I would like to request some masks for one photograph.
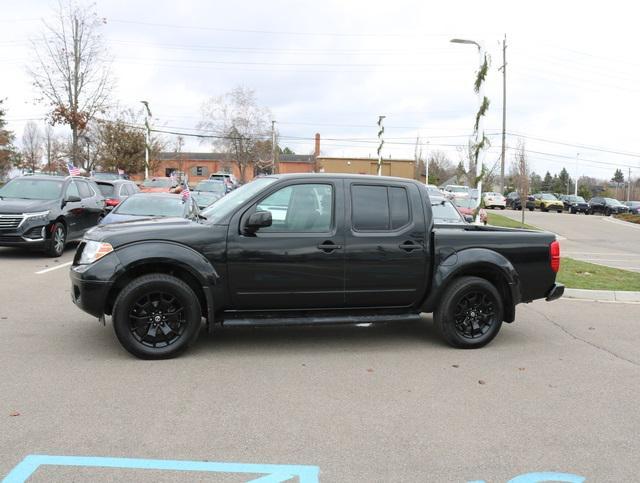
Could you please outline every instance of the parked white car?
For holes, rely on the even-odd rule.
[[[506,198],[499,193],[493,192],[483,192],[483,198],[484,204],[486,208],[499,208],[503,210],[506,208]]]
[[[444,191],[447,196],[451,198],[466,198],[470,196],[470,191],[469,187],[460,185],[445,185]]]

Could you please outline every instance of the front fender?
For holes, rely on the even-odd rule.
[[[155,264],[170,265],[178,267],[190,273],[204,286],[211,286],[216,285],[220,277],[211,264],[202,254],[187,246],[179,243],[168,241],[157,241],[153,242],[145,241],[125,245],[115,250],[117,256],[121,263],[121,273],[129,271],[143,265]],[[114,277],[120,275],[115,273]]]
[[[489,277],[500,280],[506,287],[509,299],[505,301],[505,307],[506,321],[510,318],[510,309],[521,301],[520,288],[520,280],[517,272],[509,260],[502,255],[492,250],[481,248],[470,248],[449,254],[446,258],[442,259],[434,273],[430,293],[420,310],[427,312],[433,312],[441,299],[448,284],[454,279],[460,276],[472,276]]]

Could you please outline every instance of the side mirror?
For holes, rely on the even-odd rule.
[[[78,196],[70,195],[66,197],[65,202],[80,202],[81,200],[82,199]]]
[[[472,215],[464,215],[464,218],[466,222],[471,223],[475,220],[474,219]]]
[[[259,229],[264,227],[268,227],[272,225],[272,216],[271,212],[267,211],[257,211],[249,216],[248,220],[245,224],[245,230],[249,233],[253,234]]]

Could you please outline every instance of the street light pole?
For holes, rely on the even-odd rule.
[[[576,175],[575,184],[575,190],[574,195],[577,196],[578,194],[578,190],[579,166],[579,157],[580,153],[577,153],[576,156],[576,168],[575,177]]]
[[[143,100],[139,102],[141,102],[145,107],[146,112],[145,113],[145,166],[145,180],[149,179],[149,162],[150,140],[150,127],[149,120],[152,116],[149,106],[148,101]]]

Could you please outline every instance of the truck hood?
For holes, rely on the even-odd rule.
[[[19,214],[33,212],[40,212],[60,207],[59,206],[60,200],[37,200],[27,199],[5,198],[0,200],[0,214]]]
[[[196,247],[209,237],[206,235],[216,229],[216,225],[206,225],[182,218],[151,217],[138,220],[102,225],[93,228],[85,234],[85,239],[108,242],[115,248],[131,243],[149,241],[168,241],[181,243],[191,246]],[[226,225],[223,231],[226,235]]]

